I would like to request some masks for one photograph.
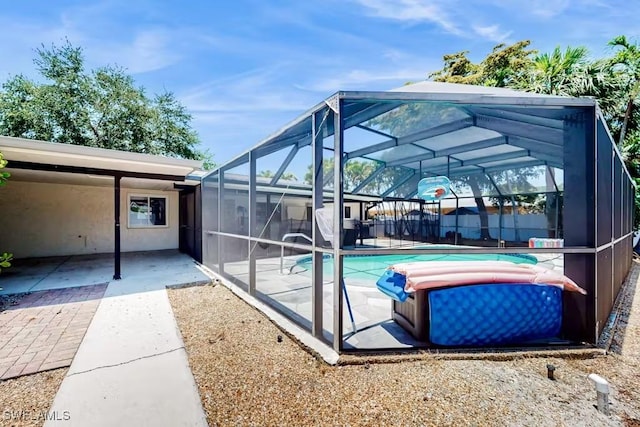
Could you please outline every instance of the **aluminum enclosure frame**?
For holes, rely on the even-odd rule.
[[[401,91],[379,92],[339,92],[317,105],[264,141],[213,171],[203,179],[203,256],[205,265],[233,280],[253,295],[257,295],[255,281],[256,265],[255,246],[260,243],[307,251],[312,254],[314,269],[312,276],[312,321],[308,331],[340,352],[344,351],[343,296],[340,286],[343,279],[343,260],[346,255],[362,255],[362,250],[346,249],[341,241],[344,226],[342,206],[349,197],[356,197],[344,190],[344,164],[350,159],[377,153],[372,148],[345,151],[345,131],[408,103],[437,103],[479,110],[490,123],[484,125],[503,132],[501,137],[485,142],[470,143],[468,148],[480,150],[501,143],[515,135],[521,142],[514,145],[523,151],[516,154],[499,154],[490,159],[479,157],[480,161],[508,161],[520,154],[534,160],[524,159],[521,164],[550,166],[550,160],[543,156],[547,149],[560,150],[563,158],[552,163],[564,171],[564,217],[572,220],[563,222],[565,244],[563,248],[462,248],[438,249],[438,253],[557,253],[565,255],[565,274],[587,290],[587,296],[564,293],[564,312],[572,314],[563,321],[562,336],[572,343],[595,343],[606,322],[616,297],[631,266],[634,184],[610,135],[595,101],[591,99],[557,97],[488,88],[469,87],[469,92],[458,92],[467,88],[444,84],[441,92]],[[278,150],[288,150],[289,154],[270,183],[274,187],[298,151],[304,146],[312,146],[313,184],[307,191],[314,211],[322,206],[327,197],[323,184],[332,180],[332,191],[334,247],[322,246],[315,217],[311,219],[313,244],[283,242],[264,237],[256,232],[256,160]],[[225,173],[248,164],[249,234],[236,234],[223,231],[225,195]],[[247,241],[249,267],[247,283],[226,272],[223,243],[224,238]],[[323,332],[322,305],[323,257],[331,253],[333,260],[333,327],[330,341]],[[323,140],[333,135],[332,145],[334,166],[331,177],[323,175]],[[367,249],[367,254],[394,255],[406,253],[406,249]],[[386,150],[403,145],[402,138],[391,139],[378,145],[377,150]],[[481,169],[481,173],[501,169],[498,165]],[[448,132],[460,131],[462,124],[448,127]],[[416,249],[414,254],[433,253],[430,249]],[[380,174],[383,168],[379,166],[372,175]],[[390,195],[394,189],[390,188],[381,196]],[[368,182],[355,188],[362,191]],[[280,189],[284,198],[288,187]],[[447,130],[445,126],[431,135]],[[406,162],[416,160],[407,156]],[[474,117],[471,126],[478,124]],[[448,152],[457,151],[453,146]]]

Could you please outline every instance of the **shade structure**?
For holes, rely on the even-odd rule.
[[[384,234],[402,238],[408,233],[417,234],[428,244],[452,238],[453,248],[438,248],[443,254],[479,251],[486,253],[559,253],[563,260],[562,271],[588,291],[587,297],[563,295],[565,315],[561,336],[569,342],[595,342],[606,322],[616,295],[631,264],[632,213],[634,184],[608,131],[595,99],[552,96],[505,89],[432,82],[423,82],[384,92],[339,91],[252,148],[211,173],[203,181],[206,233],[210,246],[207,264],[246,285],[249,293],[256,294],[256,262],[269,254],[259,254],[253,249],[257,243],[310,252],[314,258],[309,297],[312,315],[308,328],[313,335],[330,341],[336,350],[343,351],[342,302],[338,286],[333,290],[332,318],[322,317],[328,303],[322,297],[323,267],[330,253],[334,286],[351,273],[343,264],[345,257],[363,253],[364,245],[356,248],[349,237],[355,210],[360,209],[356,222],[370,221],[372,212],[386,220]],[[451,182],[450,195],[431,203],[418,198],[418,184],[423,178],[443,176]],[[334,208],[334,247],[330,247],[320,238],[313,216],[305,214],[326,206]],[[240,274],[225,272],[225,263],[231,265],[238,257],[222,253],[223,242],[236,240],[247,248],[239,258],[246,258],[248,268]],[[231,200],[237,205],[246,205],[248,227],[237,230],[228,206]],[[306,229],[307,241],[286,242],[293,221],[308,222]],[[562,248],[524,248],[529,237],[562,241]],[[265,178],[257,175],[269,158],[276,172],[268,177],[270,191],[260,190]],[[396,255],[405,249],[369,246],[367,255]],[[304,181],[287,178],[291,171],[306,172]],[[279,221],[277,232],[272,218],[289,221],[288,229]],[[473,246],[460,247],[460,241],[473,239]],[[431,248],[412,249],[418,255]],[[362,227],[355,232],[364,242]],[[387,229],[389,217],[394,216],[391,229]],[[332,321],[330,332],[322,326]],[[414,222],[417,230],[409,230]]]

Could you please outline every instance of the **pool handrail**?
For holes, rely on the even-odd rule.
[[[290,238],[295,238],[299,237],[303,238],[312,243],[314,243],[313,242],[312,238],[303,233],[287,233],[282,237],[281,241],[285,242],[284,241]],[[283,259],[284,257],[284,246],[281,246],[280,267],[280,274],[285,274],[283,273],[284,265]]]

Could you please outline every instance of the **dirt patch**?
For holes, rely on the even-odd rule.
[[[63,368],[7,380],[0,382],[0,426],[42,426],[46,419],[65,419],[73,414],[57,413],[48,413],[55,396],[67,372],[68,368]]]
[[[529,425],[632,425],[640,420],[640,392],[638,384],[640,361],[616,354],[576,360],[550,357],[520,357],[505,361],[473,360],[443,360],[435,358],[397,363],[328,366],[310,355],[261,314],[238,298],[223,286],[169,290],[169,295],[187,350],[190,363],[210,425]],[[586,376],[594,371],[611,381],[611,417],[605,417],[595,409],[595,391]],[[547,379],[547,364],[556,365],[555,382]]]

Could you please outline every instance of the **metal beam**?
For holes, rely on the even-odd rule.
[[[554,167],[560,167],[555,163],[539,159],[533,160],[523,160],[522,162],[512,163],[504,165],[493,166],[484,168],[476,165],[468,165],[456,168],[451,170],[449,178],[454,178],[467,175],[472,175],[482,173],[500,172],[506,170],[511,170],[521,168],[540,166],[550,165]],[[474,168],[477,170],[469,170],[469,168]]]
[[[452,147],[437,151],[420,155],[407,157],[388,162],[386,162],[388,167],[399,166],[417,161],[426,160],[442,157],[450,156],[456,154],[493,147],[499,145],[506,143],[506,137],[500,136],[457,146]]]
[[[528,161],[524,161],[520,163],[516,163],[503,166],[495,166],[486,168],[482,168],[484,173],[499,172],[508,169],[513,170],[511,169],[524,168],[529,167],[542,166],[547,164],[547,162],[539,160],[530,160]]]
[[[415,163],[416,161],[420,161],[433,159],[437,157],[433,151],[430,151],[423,154],[405,157],[390,161],[386,162],[387,167],[403,166],[409,163]]]
[[[274,186],[284,173],[291,162],[294,158],[298,151],[298,147],[294,146],[289,153],[278,170],[273,177],[270,183],[271,186]]]
[[[322,185],[322,189],[323,188],[327,187],[332,181],[333,179],[333,173],[335,169],[335,163],[334,166],[324,178]]]
[[[323,246],[323,239],[317,224],[316,214],[317,210],[323,207],[323,149],[322,122],[319,111],[312,116],[312,127],[314,131],[314,136],[312,140],[312,157],[313,183],[312,202],[312,237],[314,249],[312,253],[312,275],[312,335],[319,339],[323,339],[323,253],[315,249]]]
[[[306,138],[310,138],[310,131],[305,133],[292,136],[284,138],[280,140],[274,139],[274,141],[262,146],[255,149],[258,157],[263,157],[278,151],[289,146],[296,145],[302,140]]]
[[[485,163],[489,163],[497,161],[508,160],[517,158],[522,157],[529,157],[531,153],[527,150],[519,150],[505,153],[498,154],[462,160],[462,166],[471,165],[477,165]]]
[[[343,107],[343,101],[338,98],[338,113],[334,113],[334,171],[333,176],[334,180],[333,203],[333,284],[333,348],[336,352],[341,353],[343,346],[343,265],[341,253],[342,245],[343,223],[342,215],[343,203],[343,164],[344,158],[342,153],[344,147],[343,130],[344,130],[342,113]]]
[[[550,108],[526,106],[522,107],[512,106],[507,105],[505,106],[500,106],[500,111],[507,111],[524,114],[531,116],[556,120],[563,120],[567,117],[576,112],[575,108],[570,108],[554,107]]]
[[[401,186],[411,179],[412,177],[416,175],[416,171],[415,170],[411,170],[411,171],[401,178],[397,183],[393,185],[388,189],[380,196],[384,198]]]
[[[551,153],[548,153],[533,151],[530,150],[530,156],[535,158],[546,162],[550,165],[555,166],[553,167],[563,168],[563,155],[558,156]]]
[[[488,174],[485,174],[485,175],[489,180],[495,189],[499,196],[502,196],[502,194],[500,191],[498,186],[492,176]],[[502,215],[502,213],[499,214]]]
[[[297,144],[298,149],[302,148],[306,146],[311,145],[312,141],[312,139],[311,135],[307,136],[306,136],[299,140]]]
[[[247,150],[247,152],[225,164],[219,169],[221,173],[223,172],[227,172],[234,168],[247,164],[249,160],[249,153]],[[261,157],[265,155],[265,154],[260,153],[259,156]]]
[[[560,191],[555,178],[555,173],[551,167],[547,165],[546,170],[546,177],[549,177],[553,184],[556,193],[559,193]]]
[[[354,126],[358,128],[369,132],[389,138],[394,140],[398,139],[396,137],[392,135],[375,129],[362,125],[356,125]]]
[[[249,167],[248,210],[248,236],[251,237],[256,233],[256,227],[257,221],[256,217],[257,203],[256,199],[257,197],[257,157],[254,151],[249,151]],[[251,296],[256,296],[256,284],[257,280],[256,273],[256,255],[254,250],[258,243],[248,240],[249,272],[249,276],[248,291]]]
[[[510,120],[480,115],[476,115],[476,126],[495,131],[507,136],[515,136],[548,142],[560,146],[563,144],[564,136],[563,130],[553,129],[541,126]]]
[[[501,108],[488,108],[477,106],[471,106],[466,109],[476,115],[498,118],[541,126],[559,130],[564,130],[564,125],[563,118],[550,118],[537,116],[529,114],[526,111],[522,112],[517,112],[505,110]]]
[[[467,160],[453,159],[455,163],[450,163],[447,165],[439,166],[428,170],[429,172],[437,174],[446,173],[451,168],[458,168],[466,166],[471,166],[480,165],[484,163],[490,163],[495,161],[508,160],[523,157],[533,157],[528,150],[520,150],[518,151],[498,154],[469,159]]]
[[[351,191],[351,193],[357,193],[364,188],[370,183],[386,169],[386,165],[383,163],[366,178]]]
[[[385,141],[348,153],[348,158],[352,158],[359,157],[399,145],[408,144],[424,140],[473,126],[473,119],[469,117],[463,119],[437,126],[408,135]],[[421,147],[427,150],[429,148]]]
[[[223,216],[224,211],[223,207],[225,196],[225,175],[223,170],[220,170],[218,181],[219,188],[218,191],[218,229],[217,227],[218,232],[222,232],[224,223]],[[224,274],[223,237],[219,235],[217,237],[217,251],[218,271],[220,274]]]
[[[436,150],[436,157],[442,157],[450,155],[453,155],[465,152],[483,149],[493,147],[507,142],[504,136],[500,136],[487,139],[481,140],[466,144],[451,147],[441,150]]]
[[[402,102],[385,102],[387,103],[374,102],[372,105],[356,113],[351,114],[347,117],[344,118],[344,129],[347,129],[353,126],[360,124],[392,110],[402,105]]]
[[[364,156],[373,153],[397,146],[399,142],[395,139],[389,139],[389,140],[375,144],[371,146],[351,151],[347,153],[347,159],[351,159]]]
[[[518,147],[538,152],[555,153],[560,157],[562,157],[563,150],[562,146],[558,146],[558,145],[547,142],[530,139],[526,138],[509,136],[506,140],[507,144]]]
[[[383,92],[357,91],[342,91],[337,94],[345,100],[389,101],[419,102],[438,101],[446,102],[450,104],[465,104],[474,105],[481,104],[532,107],[594,107],[596,103],[595,99],[584,98],[552,97],[548,96],[523,93],[520,95],[515,93],[502,95],[490,90],[485,93],[457,93],[435,92],[404,92],[398,90]]]

